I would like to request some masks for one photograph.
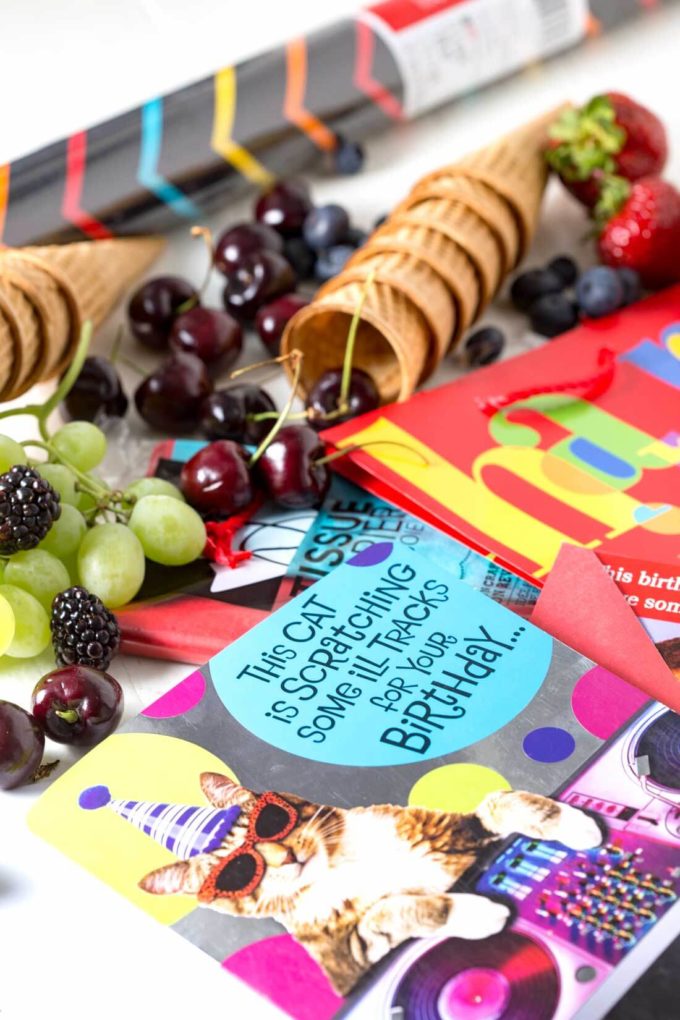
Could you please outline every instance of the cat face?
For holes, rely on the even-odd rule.
[[[241,812],[231,830],[217,850],[195,856],[149,873],[139,884],[145,891],[156,894],[195,894],[200,904],[225,913],[249,916],[284,916],[294,910],[300,894],[327,872],[339,842],[344,824],[342,810],[314,804],[292,794],[257,794],[213,772],[201,775],[201,788],[215,807],[240,806]]]

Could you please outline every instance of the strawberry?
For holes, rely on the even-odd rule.
[[[596,211],[604,226],[598,242],[599,255],[602,262],[613,267],[626,267],[636,270],[645,286],[652,289],[680,281],[680,192],[672,184],[655,176],[649,176],[632,183],[617,177],[606,180]]]
[[[585,206],[592,209],[598,201],[602,180],[605,175],[616,175],[633,181],[645,176],[660,174],[665,164],[668,152],[666,133],[663,124],[651,111],[621,93],[611,92],[604,95],[596,96],[580,109],[568,108],[552,126],[546,158],[551,167],[556,171],[569,191]]]

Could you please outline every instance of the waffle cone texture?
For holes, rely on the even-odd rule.
[[[342,366],[350,322],[364,293],[353,364],[372,375],[383,402],[408,399],[418,385],[432,374],[445,354],[476,320],[526,252],[535,231],[547,179],[547,167],[544,156],[548,128],[561,111],[554,110],[476,152],[421,179],[385,221],[352,256],[340,274],[323,286],[312,302],[290,319],[282,339],[282,354],[298,348],[303,354],[301,389],[305,395],[322,372]]]
[[[165,241],[155,236],[80,242],[70,244],[0,250],[0,401],[16,399],[37,383],[63,372],[70,362],[77,345],[83,322],[91,320],[95,329],[103,321],[123,294],[148,268],[161,252]]]

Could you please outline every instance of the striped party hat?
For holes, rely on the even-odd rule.
[[[79,795],[79,806],[88,811],[106,807],[119,815],[181,859],[186,859],[200,853],[208,853],[216,849],[233,826],[242,809],[235,804],[223,809],[141,801],[114,799],[105,785],[91,786]]]

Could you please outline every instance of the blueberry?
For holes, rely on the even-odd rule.
[[[513,304],[518,310],[526,311],[533,302],[538,298],[548,294],[561,292],[565,286],[561,278],[554,272],[549,269],[532,269],[524,272],[515,278],[511,286],[510,295]]]
[[[604,266],[596,266],[585,271],[579,279],[576,288],[576,297],[581,311],[587,316],[594,318],[609,314],[621,307],[624,299],[624,287],[617,270]]]
[[[561,279],[565,287],[569,287],[574,285],[578,277],[578,267],[575,261],[569,256],[562,255],[554,258],[549,262],[546,268]]]
[[[363,167],[365,160],[365,154],[361,145],[338,136],[338,144],[332,156],[333,168],[336,173],[343,175],[352,175],[358,173]]]
[[[346,234],[344,241],[347,244],[351,245],[356,248],[361,247],[368,239],[368,233],[357,227],[350,227]]]
[[[622,306],[626,306],[635,302],[641,298],[642,292],[641,282],[639,274],[636,270],[628,267],[622,267],[617,270],[620,282],[623,289],[623,295]]]
[[[331,247],[326,250],[319,253],[314,269],[314,274],[317,280],[325,282],[340,273],[349,259],[354,253],[355,249],[349,245],[342,244]]]
[[[500,329],[491,326],[481,328],[467,338],[464,348],[464,360],[469,367],[477,367],[490,364],[498,358],[505,345],[505,335]]]
[[[548,293],[538,298],[530,306],[529,313],[531,328],[537,333],[550,339],[574,327],[578,321],[578,312],[574,302],[561,293]]]
[[[293,237],[285,240],[283,248],[283,252],[284,256],[292,267],[298,280],[307,280],[312,278],[314,271],[314,266],[316,259],[315,252],[311,250],[302,237]]]
[[[303,237],[308,246],[317,251],[329,248],[342,243],[345,239],[350,226],[349,216],[346,210],[337,204],[329,204],[312,209],[306,217],[303,226]]]

